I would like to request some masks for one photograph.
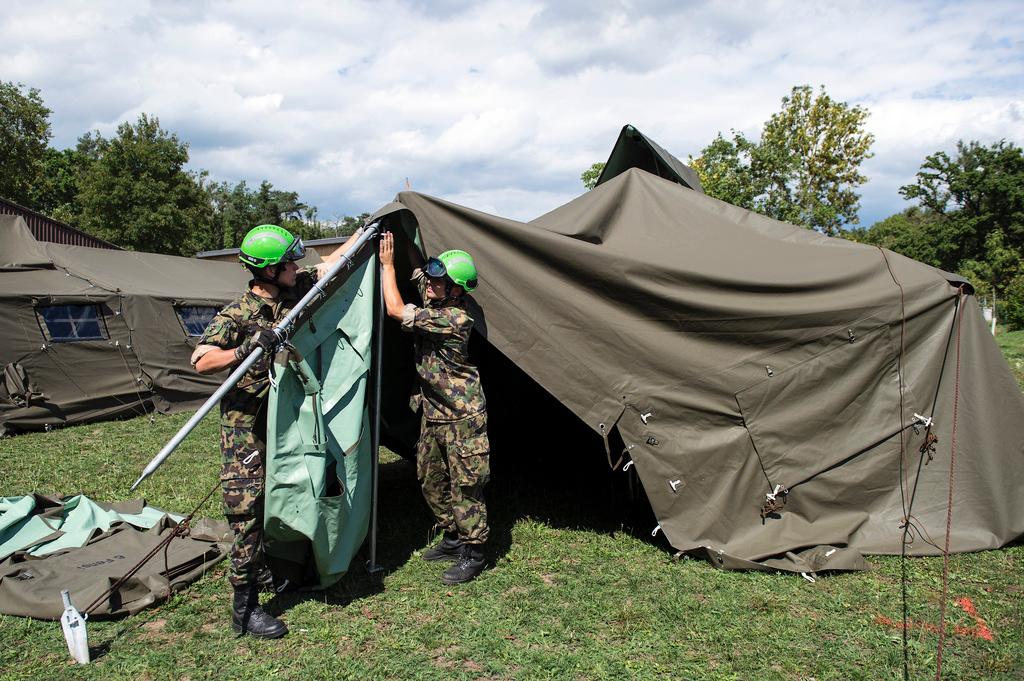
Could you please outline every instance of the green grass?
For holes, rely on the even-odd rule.
[[[223,565],[168,602],[131,618],[89,622],[90,641],[101,653],[89,667],[71,663],[58,624],[0,615],[0,679],[105,678],[424,678],[535,678],[896,679],[902,676],[901,633],[881,620],[900,620],[900,560],[873,557],[874,571],[822,576],[813,584],[793,575],[718,571],[703,561],[674,559],[665,547],[647,540],[647,524],[635,532],[622,525],[623,508],[608,504],[608,496],[532,474],[502,477],[491,485],[494,566],[476,581],[460,587],[443,587],[438,580],[444,565],[424,563],[417,555],[429,542],[430,517],[420,497],[412,465],[385,451],[382,464],[380,556],[386,572],[380,577],[367,576],[360,557],[344,580],[328,592],[272,598],[266,606],[286,619],[292,633],[282,641],[264,642],[233,636],[227,622],[229,599]],[[187,418],[177,415],[77,427],[0,440],[3,494],[81,491],[104,501],[130,498],[127,489],[143,465]],[[1024,669],[1024,545],[952,558],[951,597],[969,597],[996,636],[991,643],[965,634],[948,637],[944,663],[944,678],[1020,678]],[[204,424],[143,488],[150,504],[187,512],[216,481],[218,455],[213,421]],[[941,559],[909,560],[911,620],[937,622]],[[937,635],[918,627],[910,632],[913,678],[933,675]],[[952,604],[947,613],[951,625],[973,626],[973,620]]]
[[[474,582],[457,587],[442,587],[438,578],[445,565],[427,564],[417,556],[430,542],[430,516],[419,494],[413,465],[382,449],[379,554],[384,574],[368,576],[359,555],[346,578],[328,592],[265,597],[265,606],[284,617],[292,631],[284,640],[265,642],[234,636],[228,624],[229,595],[223,564],[170,601],[133,617],[88,623],[94,663],[79,668],[69,658],[58,623],[0,615],[0,679],[205,679],[209,678],[616,679],[623,678],[802,679],[900,679],[903,671],[902,632],[885,622],[901,620],[901,563],[897,557],[871,557],[872,571],[820,576],[814,584],[794,575],[718,571],[705,562],[674,558],[667,546],[649,541],[650,511],[629,505],[599,466],[580,481],[495,460],[495,478],[488,489],[494,565]],[[185,414],[82,426],[0,440],[0,495],[83,492],[97,500],[123,500],[140,469],[188,418]],[[945,639],[944,679],[1024,679],[1024,544],[999,550],[951,557],[948,626],[962,628]],[[216,422],[208,418],[142,489],[151,505],[188,512],[217,481]],[[926,626],[938,621],[942,568],[940,557],[908,560],[911,678],[934,678],[937,634]],[[1024,331],[996,336],[1018,381],[1024,386]],[[969,597],[995,638],[989,642],[969,633],[976,621],[951,601]],[[219,501],[213,501],[206,515],[219,515]]]
[[[995,337],[1019,385],[1024,389],[1024,331],[1004,332],[999,333]]]

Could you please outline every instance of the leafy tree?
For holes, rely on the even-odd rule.
[[[600,176],[603,171],[606,164],[603,162],[596,162],[581,174],[581,180],[588,191],[595,187]]]
[[[915,182],[901,187],[900,192],[907,200],[916,200],[919,206],[887,219],[860,233],[850,232],[859,241],[880,245],[949,271],[955,271],[971,281],[978,295],[997,295],[1002,320],[1013,327],[1024,327],[1024,268],[1021,263],[1024,252],[1024,152],[1018,147],[1003,140],[987,147],[977,142],[959,142],[954,157],[942,151],[928,156],[917,173]]]
[[[333,236],[350,236],[360,227],[364,225],[366,221],[370,216],[369,212],[364,212],[356,216],[344,216],[333,225]]]
[[[254,226],[267,223],[279,225],[305,239],[321,238],[326,234],[323,226],[317,218],[317,209],[300,201],[297,192],[286,191],[274,189],[271,182],[263,180],[257,190],[251,190],[244,180],[233,186],[227,183],[211,185],[209,193],[213,214],[210,230],[200,243],[200,250],[237,247],[246,233]]]
[[[51,110],[45,106],[37,88],[24,89],[24,85],[0,81],[0,196],[30,207],[33,202],[33,192],[41,177],[51,132],[49,117]]]
[[[81,138],[78,151],[94,158],[81,178],[78,199],[81,210],[77,226],[101,238],[130,249],[177,255],[190,255],[194,245],[193,231],[207,232],[211,216],[207,193],[204,186],[205,174],[185,171],[188,158],[188,144],[180,141],[177,136],[162,129],[157,118],[142,114],[135,124],[121,123],[114,138],[105,139],[98,132]]]
[[[58,220],[71,224],[77,223],[80,212],[78,201],[78,188],[82,177],[94,160],[91,156],[76,149],[57,150],[51,147],[46,149],[43,160],[41,177],[32,191],[29,206],[34,209]]]
[[[1011,328],[1018,329],[1024,328],[1024,274],[1020,274],[1009,281],[1003,289],[1003,304],[998,309],[1003,322]]]
[[[1004,140],[986,147],[974,141],[966,144],[961,140],[957,145],[957,154],[953,158],[941,151],[927,157],[917,174],[915,183],[901,187],[900,193],[907,200],[917,200],[920,205],[943,219],[947,228],[939,245],[942,267],[954,267],[964,260],[982,258],[986,248],[986,241],[993,230],[1001,229],[1006,247],[1019,251],[1024,250],[1024,154],[1020,148]]]
[[[756,145],[748,140],[741,134],[733,131],[731,140],[725,139],[721,133],[706,147],[702,151],[699,157],[690,159],[691,166],[698,175],[705,193],[733,205],[751,210],[758,210],[757,198],[765,192],[765,187],[755,176],[751,167],[751,161]]]
[[[942,262],[937,249],[937,243],[943,228],[940,218],[933,213],[917,206],[913,206],[872,225],[870,229],[850,230],[843,234],[845,238],[863,243],[880,246],[899,253],[918,261],[937,267],[942,267]]]
[[[773,218],[805,226],[832,235],[840,234],[843,225],[858,222],[859,196],[855,189],[867,180],[859,171],[860,164],[871,156],[870,149],[875,137],[864,129],[868,113],[866,109],[833,100],[822,87],[816,97],[812,88],[806,85],[794,87],[790,95],[782,99],[782,109],[770,117],[756,142],[733,130],[729,139],[720,133],[691,163],[707,193],[725,201],[760,212]]]

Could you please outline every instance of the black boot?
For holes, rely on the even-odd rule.
[[[452,561],[456,560],[461,556],[463,544],[455,533],[445,532],[442,539],[439,543],[422,554],[422,559],[428,561],[439,561],[443,560]]]
[[[284,636],[288,631],[285,624],[262,609],[259,603],[258,597],[260,589],[258,583],[244,586],[235,587],[233,599],[232,614],[232,627],[237,633],[251,635],[259,638],[272,639]]]
[[[456,584],[470,581],[480,574],[486,565],[481,545],[464,543],[462,553],[457,562],[442,574],[442,582],[446,584]]]

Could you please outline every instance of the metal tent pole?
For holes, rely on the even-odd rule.
[[[263,349],[257,346],[246,359],[242,362],[178,432],[147,465],[140,476],[131,487],[132,492],[148,477],[159,468],[166,459],[223,397],[231,389],[237,384],[248,370],[263,354]],[[380,224],[376,222],[367,226],[350,250],[333,265],[326,275],[316,282],[312,288],[296,305],[280,324],[272,330],[282,340],[286,338],[298,317],[306,307],[315,301],[326,296],[325,287],[344,269],[350,268],[354,263],[353,256],[358,253],[365,244],[377,236]]]
[[[369,523],[370,555],[366,566],[369,573],[374,574],[381,572],[384,568],[377,563],[377,540],[378,520],[377,516],[379,477],[379,455],[381,420],[383,327],[385,316],[382,277],[382,268],[378,258],[376,270],[375,286],[376,290],[376,321],[374,325],[373,378],[373,415],[371,425],[371,507]]]

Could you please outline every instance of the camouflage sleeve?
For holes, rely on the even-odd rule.
[[[213,319],[199,339],[190,360],[193,367],[208,352],[216,348],[226,349],[235,347],[239,344],[238,333],[238,323],[231,317],[220,312]]]
[[[404,331],[412,331],[416,312],[419,308],[410,302],[403,307],[401,325]]]
[[[210,345],[225,349],[236,347],[239,343],[239,327],[236,320],[222,312],[215,316],[197,342],[197,345]]]
[[[462,333],[466,322],[468,318],[463,311],[452,307],[436,308],[418,308],[413,306],[411,311],[408,305],[403,314],[402,326],[408,330],[426,334],[447,336]]]

